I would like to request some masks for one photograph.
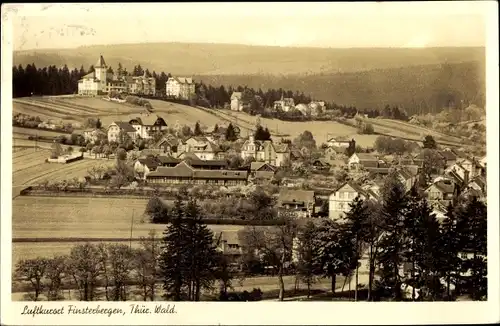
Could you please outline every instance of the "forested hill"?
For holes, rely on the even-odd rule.
[[[477,62],[465,62],[463,63],[427,65],[388,69],[380,69],[360,72],[333,74],[321,74],[305,76],[241,75],[197,76],[195,79],[214,86],[219,85],[245,85],[257,89],[277,88],[301,90],[313,98],[348,106],[354,106],[361,109],[382,109],[387,104],[401,106],[410,115],[417,113],[438,112],[445,106],[460,106],[461,101],[483,107],[485,103],[485,68],[483,63]]]
[[[85,70],[95,63],[100,53],[104,56],[107,64],[115,68],[120,64],[130,72],[138,64],[152,72],[166,71],[179,76],[195,76],[195,80],[217,87],[223,85],[236,87],[245,85],[257,89],[290,89],[300,91],[317,99],[362,109],[382,109],[386,104],[403,106],[409,114],[415,113],[436,112],[453,103],[457,105],[462,101],[483,107],[485,94],[485,47],[404,49],[400,48],[356,48],[352,49],[318,48],[301,48],[215,44],[161,43],[146,43],[142,44],[100,45],[77,48],[14,52],[14,65],[24,65],[35,63],[37,67],[55,66],[60,68],[66,64],[70,70],[84,66]]]
[[[137,64],[155,71],[168,71],[175,75],[232,75],[263,74],[280,75],[333,73],[404,67],[420,65],[474,61],[484,62],[485,52],[484,47],[405,48],[313,48],[239,45],[229,44],[171,43],[145,43],[139,44],[96,45],[69,49],[31,50],[14,52],[14,65],[35,63],[37,67],[55,65],[60,68],[66,63],[70,69],[79,68],[82,64],[86,68],[95,63],[99,55],[103,55],[107,64],[116,68],[119,62],[129,71]]]

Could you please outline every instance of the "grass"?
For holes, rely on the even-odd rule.
[[[62,135],[66,136],[67,138],[71,134],[48,130],[30,128],[26,128],[15,126],[13,126],[13,132],[14,134],[23,135],[34,136],[39,135],[37,136],[56,137]]]
[[[148,199],[114,198],[100,198],[48,197],[21,196],[13,200],[13,238],[51,238],[58,237],[65,238],[69,237],[112,238],[121,239],[130,237],[130,231],[132,216],[134,216],[133,237],[147,236],[150,230],[155,230],[160,233],[164,230],[165,226],[147,223],[147,218],[143,216]],[[210,228],[215,231],[228,230],[240,230],[243,226],[211,225]]]

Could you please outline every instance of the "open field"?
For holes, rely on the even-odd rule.
[[[70,136],[70,134],[56,131],[46,130],[42,129],[26,128],[15,126],[13,126],[13,134],[20,135],[32,136],[39,135],[37,136],[56,137],[62,135],[66,136]]]
[[[65,97],[48,97],[15,99],[14,108],[20,105],[24,113],[30,114],[29,110],[33,110],[32,116],[41,112],[66,122],[72,120],[82,122],[89,116],[99,117],[105,127],[114,121],[126,121],[146,113],[142,107],[105,101],[98,97],[87,97],[67,96]],[[149,100],[158,116],[162,117],[170,127],[188,125],[194,128],[196,121],[210,130],[216,123],[220,126],[226,126],[231,123],[240,127],[243,136],[250,134],[256,125],[258,117],[239,112],[190,107],[185,105],[157,100]],[[299,122],[283,121],[276,119],[260,118],[260,123],[268,128],[273,136],[277,137],[293,139],[306,130],[312,131],[318,145],[327,141],[329,137],[342,136],[355,139],[358,144],[363,147],[372,147],[378,135],[359,135],[356,128],[333,121],[315,121]],[[384,119],[368,119],[374,126],[375,132],[398,137],[419,141],[428,133],[446,145],[462,145],[461,140],[455,137],[448,136],[436,131],[399,121]]]
[[[86,198],[21,196],[13,200],[13,238],[62,238],[75,237],[84,238],[88,237],[95,238],[129,239],[132,215],[134,214],[133,237],[147,236],[150,230],[155,230],[160,234],[164,229],[164,225],[156,225],[140,221],[148,219],[142,217],[148,200],[144,199],[116,198]],[[213,231],[232,230],[240,230],[242,226],[209,225]]]
[[[13,159],[21,162],[19,163],[13,163],[13,186],[37,184],[46,180],[53,181],[59,181],[84,177],[88,174],[87,171],[94,166],[106,165],[105,166],[114,166],[114,160],[101,160],[85,159],[66,164],[52,163],[47,163],[43,161],[49,156],[49,151],[44,151],[41,153],[34,154],[28,159],[21,157]]]
[[[390,131],[387,133],[396,135],[395,136],[412,138],[417,137],[421,139],[427,135],[430,135],[435,138],[436,141],[443,141],[447,143],[453,143],[459,146],[463,144],[463,140],[457,137],[450,136],[442,133],[438,131],[423,127],[411,124],[403,121],[388,119],[369,119],[370,123],[372,123],[377,131],[380,129],[384,129]]]

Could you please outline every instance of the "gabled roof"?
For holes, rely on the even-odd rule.
[[[253,161],[255,162],[251,162],[250,166],[250,170],[253,171],[258,171],[265,167],[272,170],[273,171],[277,170],[276,169],[275,167],[265,162],[259,162]]]
[[[274,148],[276,153],[285,153],[289,151],[289,147],[287,143],[276,143],[278,144],[273,144]]]
[[[160,117],[154,114],[150,114],[146,115],[142,115],[139,117],[133,118],[129,121],[131,122],[134,120],[136,120],[140,125],[147,126],[153,126],[160,118],[164,122],[163,118]]]
[[[176,166],[174,167],[158,167],[155,172],[149,173],[147,177],[151,177],[155,176],[160,177],[192,177],[194,172],[193,168],[183,161]]]
[[[83,76],[82,76],[80,80],[87,79],[92,79],[96,80],[96,78],[95,71],[93,71],[89,73]]]
[[[334,192],[335,193],[342,189],[343,187],[347,185],[354,189],[358,194],[367,195],[367,191],[364,189],[357,183],[353,181],[348,181],[339,186]]]
[[[484,177],[480,176],[478,176],[474,178],[469,182],[471,183],[475,183],[482,189],[484,189],[486,185],[486,181]]]
[[[172,80],[176,80],[178,82],[182,84],[193,84],[193,79],[189,77],[171,77],[168,79]]]
[[[285,188],[280,191],[278,199],[278,203],[280,206],[286,203],[304,204],[309,203],[315,203],[315,196],[314,191],[300,190],[294,190]]]
[[[136,131],[128,122],[118,121],[116,121],[112,122],[118,126],[118,127],[126,132],[136,132]]]
[[[341,136],[337,136],[339,137],[333,137],[327,140],[329,141],[326,142],[335,142],[344,143],[352,141],[347,138],[348,137]]]
[[[378,162],[379,160],[378,158],[371,154],[367,153],[354,153],[353,156],[356,155],[359,159],[361,161],[374,161]]]
[[[439,190],[444,193],[449,194],[454,192],[455,188],[455,187],[454,183],[450,182],[447,182],[443,180],[444,181],[440,181],[436,182],[428,187],[427,190],[431,187],[434,186]]]
[[[173,137],[167,137],[163,136],[155,145],[155,147],[159,147],[164,143],[166,142],[167,143],[171,146],[176,146],[179,144],[179,140],[177,138]]]

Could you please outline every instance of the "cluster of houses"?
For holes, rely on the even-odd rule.
[[[301,113],[302,115],[315,117],[321,114],[325,109],[325,102],[321,101],[313,101],[308,104],[304,104],[302,103],[295,105],[295,102],[293,98],[284,98],[282,94],[281,99],[273,103],[273,110],[280,110],[285,112],[296,111]],[[244,107],[243,96],[242,92],[233,92],[230,99],[231,101],[230,106],[231,110],[236,111],[242,111]]]
[[[111,92],[132,94],[154,96],[156,95],[156,79],[152,77],[146,76],[146,72],[141,76],[123,76],[116,73],[112,73],[108,72],[108,67],[102,55],[101,55],[94,67],[94,71],[82,77],[78,82],[78,94],[85,96],[95,96],[105,94],[110,94]],[[180,99],[188,100],[195,92],[195,85],[192,78],[182,77],[169,77],[166,83],[165,90],[167,96]]]

